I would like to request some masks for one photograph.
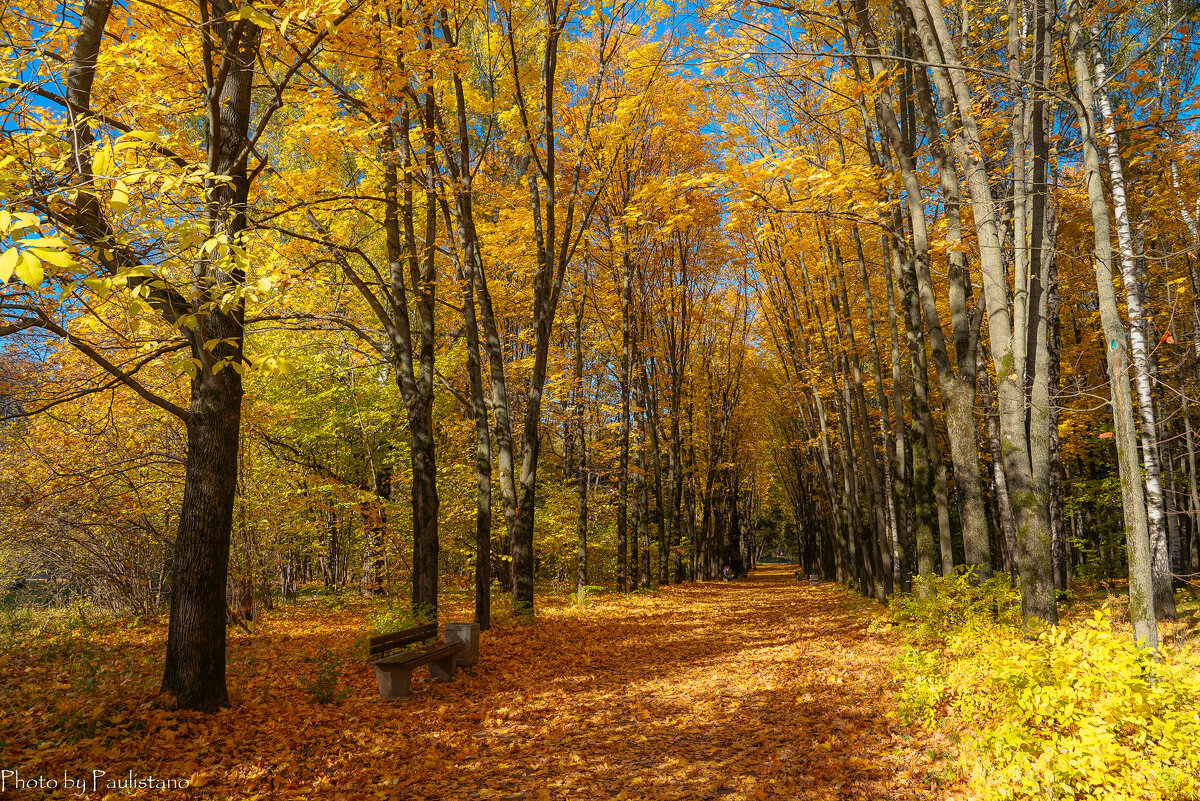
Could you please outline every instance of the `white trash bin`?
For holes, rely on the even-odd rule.
[[[462,667],[472,666],[478,662],[479,648],[479,637],[480,631],[478,623],[446,622],[444,629],[444,639],[447,644],[458,642],[464,643],[466,647],[458,653],[456,664]]]

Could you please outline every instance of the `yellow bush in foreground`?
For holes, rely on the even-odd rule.
[[[972,598],[975,594],[963,576],[935,580],[942,608],[954,594],[974,609],[935,643],[911,646],[898,658],[901,714],[931,726],[946,715],[971,732],[963,752],[974,788],[985,799],[1062,799],[1106,801],[1183,801],[1200,797],[1200,654],[1195,647],[1166,649],[1158,655],[1134,645],[1128,632],[1115,630],[1107,608],[1079,625],[1063,625],[1027,639],[1016,626],[996,623]],[[909,598],[893,606],[893,617],[911,630],[924,600]]]

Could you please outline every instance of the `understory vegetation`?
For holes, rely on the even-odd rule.
[[[1158,653],[1134,644],[1127,635],[1128,612],[1120,600],[1094,591],[1065,609],[1058,626],[1025,633],[1021,626],[1019,595],[1003,574],[978,584],[968,571],[918,581],[916,594],[893,599],[887,619],[900,626],[909,642],[896,659],[897,703],[903,720],[956,732],[962,751],[962,770],[981,799],[1092,799],[1100,801],[1183,801],[1200,795],[1200,661],[1200,610],[1195,603],[1180,603],[1181,615]]]

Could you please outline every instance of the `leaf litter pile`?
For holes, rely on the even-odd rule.
[[[480,661],[447,684],[425,681],[425,668],[415,670],[413,700],[389,702],[378,697],[372,671],[358,657],[366,605],[330,610],[312,602],[276,611],[255,636],[231,635],[229,677],[233,707],[213,716],[173,710],[155,693],[165,627],[147,626],[52,639],[20,636],[0,659],[4,719],[0,724],[0,767],[27,777],[79,777],[106,771],[90,798],[104,798],[104,780],[131,776],[189,780],[190,790],[111,790],[111,797],[268,798],[530,799],[945,799],[966,797],[953,766],[954,748],[943,736],[900,725],[892,711],[890,664],[896,643],[866,629],[879,607],[831,584],[813,588],[795,581],[788,567],[760,569],[749,581],[682,585],[630,596],[607,595],[582,607],[546,598],[534,624],[503,620],[482,636]],[[333,704],[314,701],[316,681],[342,670]],[[68,797],[64,790],[11,789],[0,798]]]

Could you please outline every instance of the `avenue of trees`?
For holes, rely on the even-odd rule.
[[[1128,578],[1133,635],[1154,648],[1157,618],[1172,617],[1176,585],[1200,572],[1196,394],[1200,386],[1200,155],[1194,122],[1195,5],[1013,0],[983,8],[923,0],[717,3],[708,8],[632,1],[316,0],[141,2],[35,0],[4,7],[0,111],[0,579],[30,581],[133,614],[170,614],[162,688],[189,709],[226,706],[225,628],[317,581],[330,590],[408,596],[414,613],[434,618],[447,586],[470,591],[484,629],[498,588],[518,615],[535,614],[535,583],[583,595],[591,584],[627,591],[745,571],[770,551],[881,599],[956,568],[1019,577],[1025,622],[1056,622],[1056,593],[1077,581]]]

